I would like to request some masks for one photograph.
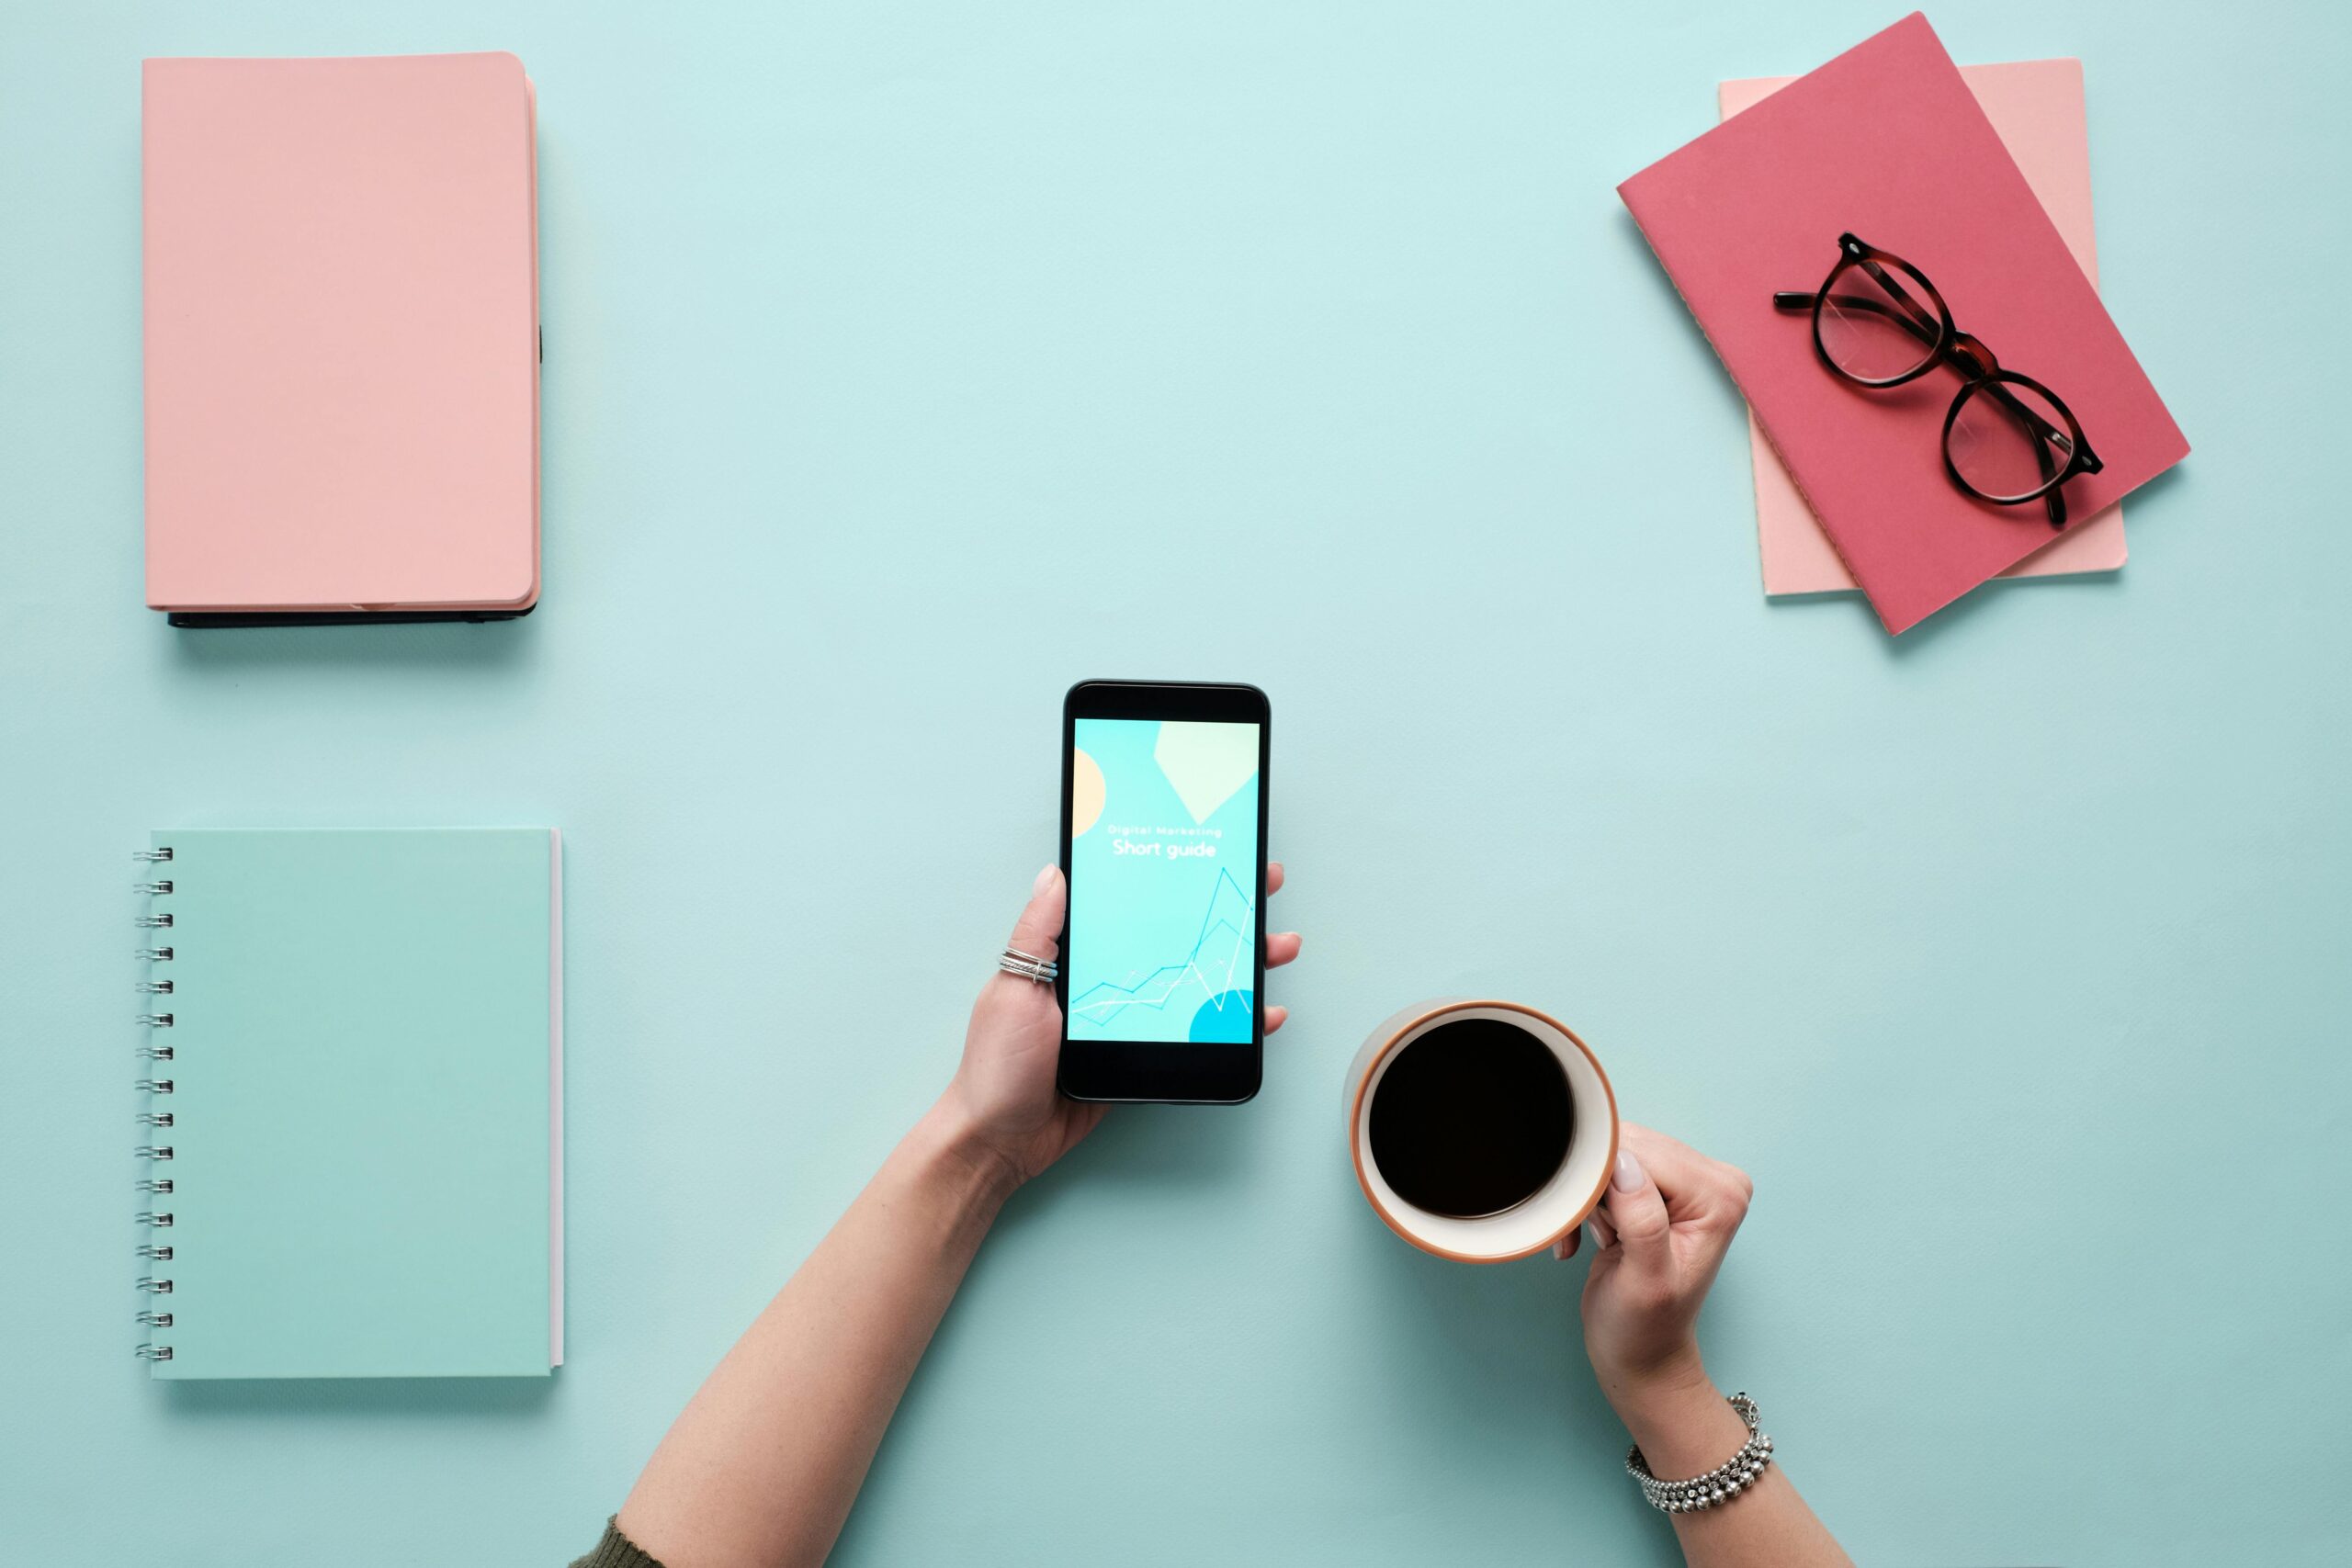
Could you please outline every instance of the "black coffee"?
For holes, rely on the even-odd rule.
[[[1439,1025],[1415,1040],[1392,1059],[1375,1089],[1368,1120],[1372,1157],[1390,1187],[1407,1201],[1433,1213],[1464,1218],[1484,1217],[1510,1209],[1538,1191],[1565,1161],[1575,1118],[1566,1073],[1551,1047],[1518,1026],[1492,1019],[1464,1019]]]

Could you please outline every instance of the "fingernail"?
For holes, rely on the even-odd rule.
[[[1057,865],[1049,863],[1040,871],[1033,886],[1033,897],[1043,894],[1048,887],[1057,869]]]
[[[1645,1174],[1642,1166],[1630,1149],[1620,1147],[1613,1172],[1612,1184],[1616,1190],[1629,1192],[1638,1190],[1645,1182]]]

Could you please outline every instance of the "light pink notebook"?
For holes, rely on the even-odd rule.
[[[1774,309],[1775,291],[1817,289],[1837,260],[1841,231],[1909,260],[1933,280],[1957,322],[2013,369],[2051,386],[2072,408],[2103,467],[2065,485],[2071,526],[2077,526],[2185,456],[2188,443],[1925,17],[1914,14],[1626,180],[1619,191],[1841,558],[1890,632],[1900,633],[2053,539],[2041,506],[1991,506],[1962,492],[1945,478],[1939,434],[1961,378],[1945,368],[1888,391],[1866,392],[1830,374],[1815,356],[1807,319]]]
[[[346,59],[156,59],[143,62],[147,603],[175,612],[522,611],[538,595],[537,305],[533,93],[519,62],[508,53]]]
[[[2098,278],[2082,67],[2077,60],[2064,59],[1960,67],[1961,75],[2094,288]],[[1750,421],[1762,578],[1767,596],[1852,592],[1856,586],[1752,415]],[[2121,508],[2119,502],[2058,536],[2054,541],[1998,575],[2004,577],[2069,575],[2120,570],[2127,557]],[[1783,77],[1728,81],[1720,86],[1720,117],[1728,119],[1795,79]]]

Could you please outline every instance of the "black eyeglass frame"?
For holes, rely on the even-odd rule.
[[[1946,414],[1940,448],[1947,476],[1963,492],[1992,504],[2009,506],[2042,500],[2052,529],[2064,527],[2068,516],[2061,487],[2077,474],[2100,472],[2104,466],[2089,446],[2075,415],[2060,397],[2034,378],[2002,368],[1993,352],[1973,335],[1960,332],[1941,294],[1917,267],[1847,232],[1838,237],[1839,259],[1816,292],[1781,291],[1773,294],[1774,308],[1786,312],[1809,311],[1814,349],[1826,368],[1842,380],[1872,390],[1887,389],[1916,380],[1940,366],[1951,366],[1965,382]],[[2044,476],[2041,485],[2015,496],[1990,495],[1963,477],[1951,457],[1951,434],[1962,409],[1979,392],[1995,400],[2035,434],[2034,450]],[[1857,375],[1836,363],[1823,341],[1821,315],[1841,275],[1863,271],[1900,310],[1890,310],[1878,299],[1849,293],[1837,301],[1843,308],[1862,310],[1885,318],[1927,345],[1927,357],[1897,376],[1875,379]],[[2065,423],[2064,433],[2003,387],[2021,386],[2041,398]],[[1933,317],[1890,275],[1891,268],[1915,282],[1933,305]],[[2063,465],[2052,462],[2052,446],[2067,456]]]

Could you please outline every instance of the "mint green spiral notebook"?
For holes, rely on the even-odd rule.
[[[155,1377],[169,1379],[545,1376],[562,1359],[560,928],[560,844],[553,829],[158,831],[145,852],[142,1046],[141,1348]]]

